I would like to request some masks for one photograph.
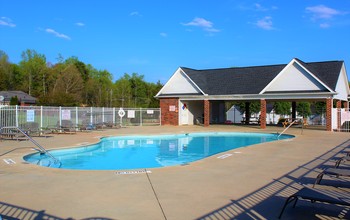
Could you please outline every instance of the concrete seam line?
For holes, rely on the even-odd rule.
[[[164,211],[162,206],[160,202],[156,192],[151,181],[151,180],[149,176],[149,174],[145,168],[145,172],[151,187],[153,192],[155,196],[159,206],[161,210],[165,220],[167,220],[167,218]]]

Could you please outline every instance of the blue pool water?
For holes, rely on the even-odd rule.
[[[59,167],[65,169],[88,170],[117,170],[132,169],[151,168],[178,165],[182,165],[233,149],[260,143],[273,141],[295,137],[288,135],[281,135],[278,139],[276,134],[244,133],[192,133],[190,134],[169,135],[155,136],[137,136],[115,137],[102,138],[98,144],[75,148],[56,150],[51,150],[50,153],[60,161]],[[52,159],[45,154],[36,153],[25,156],[24,159],[28,162],[44,166],[53,166]]]

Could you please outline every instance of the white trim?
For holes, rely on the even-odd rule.
[[[347,94],[339,94],[342,95],[340,96],[345,95],[343,96],[349,98],[350,97],[350,93],[349,82],[346,72],[345,65],[345,63],[343,63],[338,79],[336,85],[336,89],[342,90],[341,89],[341,87],[340,89],[338,83],[343,83],[345,84],[343,88],[345,88],[345,93]],[[346,99],[342,99],[340,100],[347,101]],[[335,97],[339,99],[341,97]],[[343,80],[341,80],[342,78],[343,76]],[[342,92],[341,90],[340,92]],[[344,82],[341,82],[342,81]]]
[[[338,93],[321,92],[317,92],[319,93],[292,93],[288,94],[284,93],[276,93],[270,94],[272,93],[264,94],[254,94],[232,95],[221,95],[205,96],[201,95],[183,96],[172,96],[178,98],[179,98],[180,102],[182,100],[232,100],[236,101],[247,100],[258,100],[262,99],[271,100],[283,100],[304,99],[318,99],[320,100],[329,98],[333,98],[333,96]]]
[[[167,84],[169,84],[172,79],[181,68],[178,68],[173,74],[170,78],[163,86],[159,92],[157,93],[155,97],[158,97],[164,89],[165,88]]]
[[[269,87],[275,83],[279,77],[281,77],[288,68],[295,63],[297,64],[304,70],[313,78],[324,87],[329,91],[332,93],[334,93],[336,92],[331,89],[320,80],[312,73],[308,70],[300,63],[295,59],[295,58],[291,60],[273,80],[258,94],[264,94]]]
[[[182,67],[179,67],[171,77],[161,89],[156,95],[155,97],[158,98],[162,98],[162,96],[158,96],[161,94],[168,84],[170,84],[172,80],[178,73],[183,74],[186,78],[186,79],[190,81],[190,82],[194,87],[196,89],[200,91],[203,95],[208,95],[206,94],[205,94],[195,82],[180,68]],[[170,93],[169,96],[165,96],[168,97],[180,97],[178,96],[179,94],[174,95],[176,96],[172,96]]]
[[[310,71],[305,68],[307,67],[305,67],[297,61],[298,60],[292,59],[298,64],[307,72],[322,85],[329,91],[332,92],[336,92],[330,88],[326,85],[311,72]]]
[[[205,94],[195,82],[184,72],[186,71],[183,71],[180,67],[180,69],[182,72],[187,78],[192,84],[193,82],[193,84],[202,94],[207,96],[209,94]]]

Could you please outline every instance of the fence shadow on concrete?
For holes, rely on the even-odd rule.
[[[253,192],[241,198],[234,200],[215,210],[197,218],[197,220],[210,220],[233,219],[245,220],[258,219],[277,219],[287,197],[294,193],[305,185],[312,185],[321,169],[334,164],[334,158],[339,157],[344,149],[350,147],[350,139],[341,144],[311,161],[298,167],[290,172]],[[286,209],[282,219],[350,219],[350,208],[346,207],[320,203],[312,203],[301,200],[294,209],[290,204]],[[337,185],[350,187],[350,182],[343,179],[324,180],[327,181],[332,181],[332,186]]]
[[[34,210],[3,202],[0,201],[0,219],[5,220],[40,220],[44,219],[57,220],[74,220],[74,218],[64,218],[56,216],[49,214],[44,210]],[[84,220],[111,220],[113,219],[102,217],[91,217],[87,218],[82,219]]]

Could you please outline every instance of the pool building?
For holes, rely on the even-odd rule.
[[[249,103],[253,101],[260,101],[260,128],[266,128],[266,115],[267,103],[272,103],[278,101],[290,101],[292,104],[292,118],[296,119],[296,103],[301,101],[306,102],[322,101],[326,102],[326,130],[331,131],[340,126],[340,115],[332,114],[333,104],[339,110],[342,108],[348,111],[350,93],[347,74],[344,61],[304,62],[298,58],[294,58],[287,64],[259,66],[224,68],[199,70],[183,67],[179,67],[155,97],[160,100],[161,116],[161,125],[191,125],[198,122],[198,118],[202,118],[202,122],[204,126],[208,126],[213,122],[223,122],[226,120],[225,109],[225,101],[238,101],[245,102],[249,110]]]

